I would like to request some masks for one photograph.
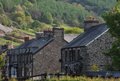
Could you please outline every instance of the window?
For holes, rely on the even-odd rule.
[[[21,62],[23,58],[22,59],[20,54],[18,57],[19,59],[19,63],[21,63]]]
[[[67,60],[67,51],[65,51],[65,58],[64,56],[65,59],[65,63]]]
[[[11,62],[14,63],[15,61],[15,55],[12,55],[11,58]]]
[[[26,65],[27,59],[26,55],[27,56],[28,55],[24,54],[23,56],[24,60],[23,61]]]
[[[10,54],[9,59],[10,64],[11,62],[12,56]]]
[[[30,56],[30,62],[32,62],[32,53]]]
[[[11,68],[11,77],[16,78],[17,77],[17,73],[16,68],[12,67]]]
[[[22,68],[22,76],[24,76],[25,72],[25,70],[26,69]]]
[[[77,58],[78,62],[80,59],[80,50],[78,50],[77,52],[77,56],[78,60]]]
[[[72,61],[72,51],[70,49],[69,54],[69,61]]]
[[[16,64],[17,60],[17,55],[15,55],[14,57],[14,61]]]
[[[29,54],[27,55],[26,53],[25,58],[25,63],[29,63]]]
[[[26,55],[26,62],[29,63],[30,61],[30,55],[28,55],[30,54]]]
[[[72,50],[72,61],[75,61],[75,50]]]

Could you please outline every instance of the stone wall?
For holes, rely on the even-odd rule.
[[[34,63],[33,75],[38,75],[44,73],[56,73],[61,71],[61,65],[60,61],[61,57],[61,48],[66,44],[68,44],[62,39],[58,39],[54,40],[46,46],[36,54],[34,56],[34,61],[33,59]]]
[[[96,65],[98,66],[99,70],[105,70],[105,67],[106,65],[111,63],[111,62],[110,58],[104,55],[104,53],[108,51],[108,48],[109,50],[112,46],[112,44],[115,39],[107,32],[108,33],[106,33],[94,41],[89,45],[87,47],[88,51],[87,49],[88,57],[89,57],[88,60],[88,68],[87,66],[86,70],[91,70],[91,66]]]

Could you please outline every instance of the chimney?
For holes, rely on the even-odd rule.
[[[29,41],[29,37],[24,37],[24,42],[25,42]]]
[[[64,29],[59,27],[54,27],[53,30],[54,38],[58,38],[56,39],[60,38],[64,39]]]
[[[99,24],[99,21],[93,17],[88,17],[84,22],[84,31],[86,31],[90,29],[91,27]]]
[[[44,36],[47,37],[53,37],[53,31],[49,29],[50,30],[45,30],[44,32]]]
[[[42,37],[44,37],[44,33],[42,32],[37,32],[36,35],[36,39],[38,39]]]

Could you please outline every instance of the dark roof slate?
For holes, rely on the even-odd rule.
[[[88,45],[96,39],[109,30],[109,27],[108,29],[106,24],[100,24],[95,26],[94,26],[85,32],[81,34],[68,44],[63,47],[64,48],[77,47],[83,46],[87,46]]]
[[[28,41],[24,43],[15,49],[22,49],[27,48],[31,48],[31,52],[34,53],[40,49],[41,49],[47,44],[54,39],[50,37],[42,37],[38,39],[33,39]]]

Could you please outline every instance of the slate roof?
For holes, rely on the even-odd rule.
[[[16,49],[12,49],[8,52],[8,56],[10,54],[25,54],[23,53],[27,54],[29,52],[33,54],[34,54],[38,51],[42,49],[42,48],[48,44],[53,40],[55,39],[52,37],[42,37],[38,39],[36,39],[36,38],[25,42],[21,45],[15,48]],[[78,34],[65,34],[64,39],[68,42],[72,41],[74,38],[78,36]]]
[[[37,49],[34,49],[34,52],[39,51],[37,50],[41,49],[47,44],[53,40],[53,38],[49,37],[42,37],[39,39],[33,39],[28,41],[24,43],[20,46],[19,45],[18,49],[21,48],[25,48],[29,47],[27,48],[32,47]]]
[[[8,51],[8,55],[11,54],[25,54],[30,53],[34,54],[38,51],[40,50],[45,46],[50,43],[53,39],[52,37],[42,37],[38,39],[34,39],[27,41],[21,45],[17,47],[14,49],[12,49]]]
[[[53,37],[42,37],[39,39],[34,39],[27,41],[15,49],[29,48],[33,48],[31,49],[33,53],[34,53],[39,50],[43,48],[43,47],[54,39]],[[71,41],[76,37],[79,35],[77,34],[66,34],[64,37],[66,41],[70,42]]]
[[[110,29],[106,27],[108,26],[107,25],[103,23],[104,24],[100,24],[92,27],[88,30],[85,32],[81,34],[68,44],[63,47],[64,48],[76,47],[85,46],[89,45],[91,43],[102,35]]]
[[[32,47],[37,47],[41,48],[47,43],[54,38],[44,37],[39,38],[41,39],[34,39],[27,41],[17,48],[19,48]]]

